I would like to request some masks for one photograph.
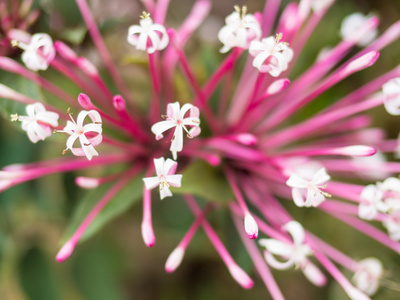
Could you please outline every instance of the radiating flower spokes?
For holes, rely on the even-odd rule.
[[[67,121],[67,124],[63,130],[56,131],[58,132],[63,132],[69,134],[70,136],[67,140],[66,144],[67,148],[63,152],[64,155],[67,150],[71,150],[72,153],[77,156],[86,156],[90,161],[93,156],[99,156],[98,152],[93,148],[98,145],[102,142],[102,119],[100,115],[97,111],[93,110],[87,111],[81,111],[78,115],[76,123],[72,117],[68,108],[68,114],[71,120],[72,121]],[[78,138],[81,146],[82,147],[75,148],[73,147],[75,142]],[[92,122],[84,125],[84,121],[86,117],[89,117]]]
[[[44,105],[38,102],[33,104],[27,105],[26,108],[27,116],[20,116],[16,114],[11,115],[11,121],[20,121],[22,122],[21,126],[23,130],[27,132],[28,137],[32,143],[36,143],[40,140],[43,140],[51,135],[53,130],[51,129],[58,126],[58,120],[59,116],[56,112],[46,111]]]
[[[143,12],[140,21],[140,25],[133,25],[129,27],[127,40],[131,44],[137,48],[135,49],[146,51],[151,54],[158,50],[158,51],[162,50],[166,48],[169,42],[169,37],[166,31],[165,27],[160,24],[154,24],[152,19],[149,13]]]
[[[296,221],[291,221],[283,226],[283,229],[291,235],[293,243],[289,243],[274,239],[260,239],[259,244],[267,249],[264,253],[264,255],[267,262],[273,268],[282,270],[291,268],[293,266],[301,268],[305,276],[314,284],[318,286],[324,285],[326,281],[324,274],[312,263],[311,263],[307,257],[313,254],[311,247],[305,243],[305,233],[301,224]],[[273,255],[276,255],[286,260],[283,262],[276,259]]]
[[[234,47],[238,47],[246,50],[249,46],[251,41],[260,39],[262,35],[260,25],[257,19],[251,14],[247,14],[247,7],[243,6],[241,9],[239,6],[235,6],[235,11],[225,18],[226,25],[220,29],[218,34],[218,38],[224,46],[220,50],[221,53],[226,53]]]
[[[307,180],[295,173],[290,176],[286,183],[288,186],[292,187],[292,194],[294,202],[297,206],[301,207],[305,206],[306,207],[317,206],[325,200],[325,197],[330,197],[331,195],[321,190],[326,187],[326,182],[331,178],[326,172],[325,168],[321,168],[314,174],[311,180]],[[306,198],[304,197],[306,192]]]
[[[353,281],[358,289],[364,292],[370,296],[376,293],[379,286],[379,281],[383,274],[383,267],[381,262],[377,258],[371,257],[362,260],[358,262],[357,269],[353,277]]]
[[[188,137],[191,138],[198,136],[200,134],[201,130],[199,126],[200,122],[199,115],[199,109],[191,104],[184,104],[180,110],[180,103],[178,102],[168,104],[167,109],[167,115],[162,117],[166,119],[155,124],[151,127],[151,131],[155,134],[157,140],[163,138],[163,132],[175,127],[170,149],[172,151],[173,157],[176,161],[177,156],[177,152],[182,151],[183,147],[183,130],[186,131]],[[189,111],[189,117],[185,118],[185,114]],[[190,126],[192,127],[189,131],[185,126]]]
[[[146,189],[149,190],[159,186],[160,194],[160,198],[163,199],[169,196],[173,196],[170,190],[170,186],[177,187],[181,186],[182,175],[178,174],[175,174],[177,166],[177,162],[170,159],[165,160],[162,156],[161,158],[154,159],[154,163],[157,176],[144,178],[143,179]]]
[[[251,42],[249,50],[250,55],[255,56],[253,62],[253,66],[258,69],[262,73],[269,73],[271,76],[276,77],[280,75],[284,71],[288,69],[288,64],[292,59],[294,54],[292,50],[287,43],[281,42],[282,34],[277,34],[276,37],[271,36],[263,39],[260,41],[255,41]]]
[[[25,43],[21,41],[13,40],[12,44],[24,50],[21,57],[22,61],[25,63],[26,67],[34,71],[42,70],[46,70],[54,58],[56,53],[51,37],[45,33],[37,33],[32,36],[29,43]]]

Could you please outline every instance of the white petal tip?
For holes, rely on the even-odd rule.
[[[178,247],[170,254],[166,262],[165,267],[166,272],[171,273],[175,271],[179,266],[181,263],[185,253],[185,251],[183,248],[179,247]]]
[[[374,155],[377,151],[375,148],[367,146],[361,145],[354,145],[356,146],[351,146],[340,148],[339,148],[336,150],[337,154],[349,156],[360,157],[370,156]]]
[[[350,73],[356,72],[362,70],[371,66],[374,65],[378,58],[379,58],[380,54],[378,51],[372,51],[352,61],[347,65],[345,70]]]
[[[151,248],[152,247],[155,245],[155,237],[152,226],[146,222],[147,223],[142,223],[141,230],[143,239],[146,246]]]
[[[56,257],[56,261],[60,263],[68,259],[73,252],[75,247],[75,245],[73,242],[69,241],[68,242],[64,244],[64,245],[57,254]]]
[[[247,213],[245,216],[244,221],[244,225],[247,236],[251,239],[256,239],[258,236],[258,226],[256,222],[250,213]]]
[[[81,187],[87,189],[93,189],[98,187],[100,182],[99,181],[97,178],[83,177],[77,177],[75,181],[76,184]]]
[[[240,284],[243,288],[248,289],[252,288],[253,284],[253,282],[251,278],[238,266],[237,265],[233,265],[229,267],[229,271],[234,279]]]

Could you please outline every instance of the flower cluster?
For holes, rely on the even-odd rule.
[[[112,81],[111,86],[103,79],[101,70],[61,41],[53,42],[49,35],[42,33],[31,35],[16,28],[8,31],[8,39],[23,50],[21,59],[25,66],[5,56],[0,56],[0,69],[24,77],[58,99],[57,103],[33,98],[0,84],[0,97],[26,105],[27,117],[10,112],[12,121],[19,121],[33,143],[49,138],[53,133],[65,133],[69,135],[63,155],[70,149],[72,154],[62,158],[25,164],[4,166],[0,174],[0,192],[26,181],[55,173],[94,168],[104,170],[98,177],[77,176],[76,183],[83,188],[95,188],[105,184],[105,192],[68,238],[55,257],[60,263],[71,256],[83,235],[102,211],[106,211],[110,202],[138,182],[142,189],[134,191],[143,198],[142,237],[147,247],[153,247],[157,241],[152,222],[152,189],[158,188],[161,200],[178,192],[194,215],[193,223],[166,261],[165,269],[171,273],[178,268],[195,233],[202,227],[235,281],[244,288],[252,288],[253,280],[235,261],[207,219],[209,211],[216,208],[210,201],[228,201],[217,208],[230,209],[232,218],[257,273],[266,286],[273,299],[285,299],[269,267],[280,270],[294,267],[301,270],[309,281],[317,286],[325,286],[332,276],[352,300],[364,300],[377,291],[384,273],[382,264],[375,257],[356,261],[340,250],[341,245],[329,245],[330,236],[318,237],[305,228],[296,214],[299,210],[309,210],[309,218],[318,209],[400,254],[400,180],[394,177],[400,170],[400,162],[386,162],[385,154],[400,152],[400,142],[386,138],[383,128],[368,128],[372,121],[367,112],[376,107],[384,107],[394,115],[400,115],[400,67],[391,70],[360,87],[356,87],[348,94],[323,105],[318,113],[303,115],[304,109],[318,101],[323,102],[324,93],[352,75],[374,65],[382,50],[400,37],[400,22],[395,23],[379,36],[377,29],[379,19],[375,16],[352,15],[344,19],[340,32],[342,41],[320,55],[315,51],[315,63],[296,77],[291,72],[305,44],[334,1],[330,0],[302,1],[288,5],[280,17],[277,12],[280,1],[268,0],[262,13],[249,14],[246,7],[236,6],[215,38],[222,42],[223,61],[212,72],[205,83],[201,83],[184,50],[186,42],[208,14],[211,4],[210,0],[197,0],[191,12],[179,28],[168,28],[165,20],[169,1],[143,1],[147,12],[142,12],[140,24],[129,27],[126,41],[148,59],[149,91],[139,105],[111,57],[96,25],[86,0],[76,0],[93,41]],[[48,69],[54,69],[73,82],[82,92],[77,98],[41,75]],[[179,65],[192,96],[184,104],[173,82]],[[381,221],[388,230],[388,234],[368,223],[369,219]],[[340,269],[346,269],[353,274],[353,284]],[[237,61],[242,57],[249,58],[242,68]],[[201,208],[197,198],[204,198],[209,201]],[[63,138],[58,134],[50,138],[55,142]],[[58,126],[58,118],[67,123],[65,127]],[[76,121],[70,112],[79,111]],[[281,204],[287,200],[290,210]],[[223,93],[216,92],[223,84]],[[371,185],[371,178],[380,182]],[[197,182],[192,187],[189,180]]]

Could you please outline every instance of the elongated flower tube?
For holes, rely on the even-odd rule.
[[[220,29],[218,34],[218,38],[224,46],[220,50],[221,53],[225,53],[232,49],[233,47],[237,47],[245,49],[249,47],[251,41],[260,39],[262,34],[261,29],[259,22],[253,14],[247,14],[247,7],[243,6],[241,9],[239,6],[235,6],[235,11],[225,18],[226,25]]]
[[[20,116],[16,114],[11,115],[12,121],[20,121],[23,123],[21,125],[23,130],[27,132],[28,137],[32,143],[36,143],[40,140],[44,140],[52,134],[52,128],[58,127],[58,121],[59,115],[54,112],[46,111],[45,107],[40,103],[34,103],[36,104],[27,105],[26,110],[28,116]]]
[[[20,48],[24,50],[21,58],[27,67],[33,71],[43,70],[47,70],[47,69],[54,58],[56,53],[54,47],[53,42],[51,38],[48,34],[43,33],[39,33],[33,35],[30,39],[29,43],[25,43],[21,41],[14,41],[13,43]]]
[[[150,190],[158,186],[159,186],[161,200],[166,197],[173,196],[170,190],[170,186],[177,187],[181,186],[182,175],[175,173],[177,167],[177,163],[170,159],[165,160],[163,157],[154,160],[154,164],[157,176],[155,177],[148,177],[143,179],[146,189]]]
[[[169,40],[165,27],[160,24],[154,24],[152,19],[149,13],[143,12],[141,18],[140,25],[133,25],[129,27],[127,40],[131,45],[136,46],[136,49],[146,51],[150,54],[164,49],[167,47]]]

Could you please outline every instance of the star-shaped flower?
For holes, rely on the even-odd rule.
[[[378,211],[385,212],[389,209],[383,201],[384,192],[380,188],[375,185],[371,184],[366,186],[362,191],[360,195],[361,201],[360,201],[358,213],[359,217],[367,220],[371,220],[377,215]]]
[[[151,18],[149,13],[143,12],[141,18],[140,25],[133,25],[129,27],[127,40],[131,44],[137,48],[135,49],[146,51],[149,53],[153,53],[157,50],[163,50],[167,46],[169,42],[169,38],[167,33],[165,27],[159,24],[153,24],[153,20]]]
[[[292,60],[293,56],[293,51],[287,43],[279,41],[283,38],[281,34],[277,34],[276,37],[271,36],[263,39],[260,41],[255,41],[251,42],[249,50],[250,55],[255,56],[253,62],[253,66],[258,69],[262,73],[269,73],[271,76],[276,77],[280,75],[284,71],[288,69],[288,63]]]
[[[36,143],[40,140],[44,140],[47,136],[48,138],[52,133],[52,127],[57,127],[59,115],[54,112],[46,111],[44,105],[40,103],[34,103],[36,104],[27,105],[26,110],[28,116],[19,116],[16,114],[11,115],[11,121],[22,121],[22,129],[27,132],[28,137],[32,143]]]
[[[28,68],[34,71],[42,70],[46,70],[51,62],[54,58],[56,53],[51,37],[47,34],[43,33],[37,33],[37,34],[32,35],[29,45],[24,43],[16,41],[12,41],[13,44],[24,50],[21,57],[22,60],[26,66]]]
[[[304,242],[305,236],[304,230],[301,224],[296,221],[290,221],[282,228],[289,233],[293,239],[293,243],[289,243],[274,239],[260,239],[259,244],[267,249],[264,253],[264,255],[267,262],[273,268],[282,270],[291,268],[293,266],[300,267],[307,278],[314,284],[318,286],[322,286],[326,283],[326,279],[322,272],[312,263],[308,260],[307,256],[312,255],[313,252],[310,246]],[[285,262],[278,261],[273,255],[274,254],[286,260]]]
[[[62,131],[57,131],[67,133],[71,136],[67,140],[66,144],[67,148],[63,151],[63,155],[69,148],[75,156],[86,156],[90,161],[93,156],[98,156],[98,152],[93,148],[100,144],[102,140],[102,120],[100,114],[94,110],[88,111],[81,111],[78,115],[76,123],[68,111],[71,121],[67,121],[67,124]],[[79,138],[80,145],[82,146],[78,148],[73,148],[75,141]],[[92,123],[90,123],[83,125],[84,121],[87,116],[91,119]]]
[[[314,174],[311,180],[307,180],[294,173],[290,176],[286,183],[288,186],[292,187],[292,194],[294,202],[297,206],[301,207],[306,206],[306,207],[317,206],[325,200],[325,197],[330,197],[331,195],[320,190],[326,187],[326,182],[331,178],[326,172],[325,168],[321,168]],[[306,198],[304,197],[306,193]]]
[[[165,160],[163,157],[156,159],[154,159],[154,163],[157,176],[155,177],[148,177],[143,179],[146,189],[150,190],[158,186],[160,190],[160,198],[163,199],[169,196],[173,196],[169,188],[170,186],[177,187],[181,187],[181,183],[182,175],[178,174],[175,174],[177,166],[177,162],[170,159]]]
[[[224,46],[220,50],[221,53],[225,53],[229,51],[232,47],[239,47],[245,49],[249,47],[251,41],[260,39],[262,35],[260,25],[257,19],[251,14],[246,14],[247,10],[246,6],[244,6],[240,9],[241,8],[235,5],[235,12],[226,17],[226,25],[222,27],[218,34],[218,38]]]
[[[157,140],[163,138],[163,132],[174,127],[175,129],[170,148],[173,154],[173,157],[176,161],[177,152],[182,151],[183,147],[183,130],[185,130],[189,139],[199,135],[201,131],[199,126],[200,122],[199,115],[199,109],[191,104],[184,104],[181,110],[179,102],[175,102],[167,105],[167,114],[168,115],[164,116],[166,120],[158,122],[152,126],[151,130],[155,135]],[[185,118],[184,117],[188,110],[190,114],[189,117]],[[192,127],[189,131],[185,126],[190,126]]]

